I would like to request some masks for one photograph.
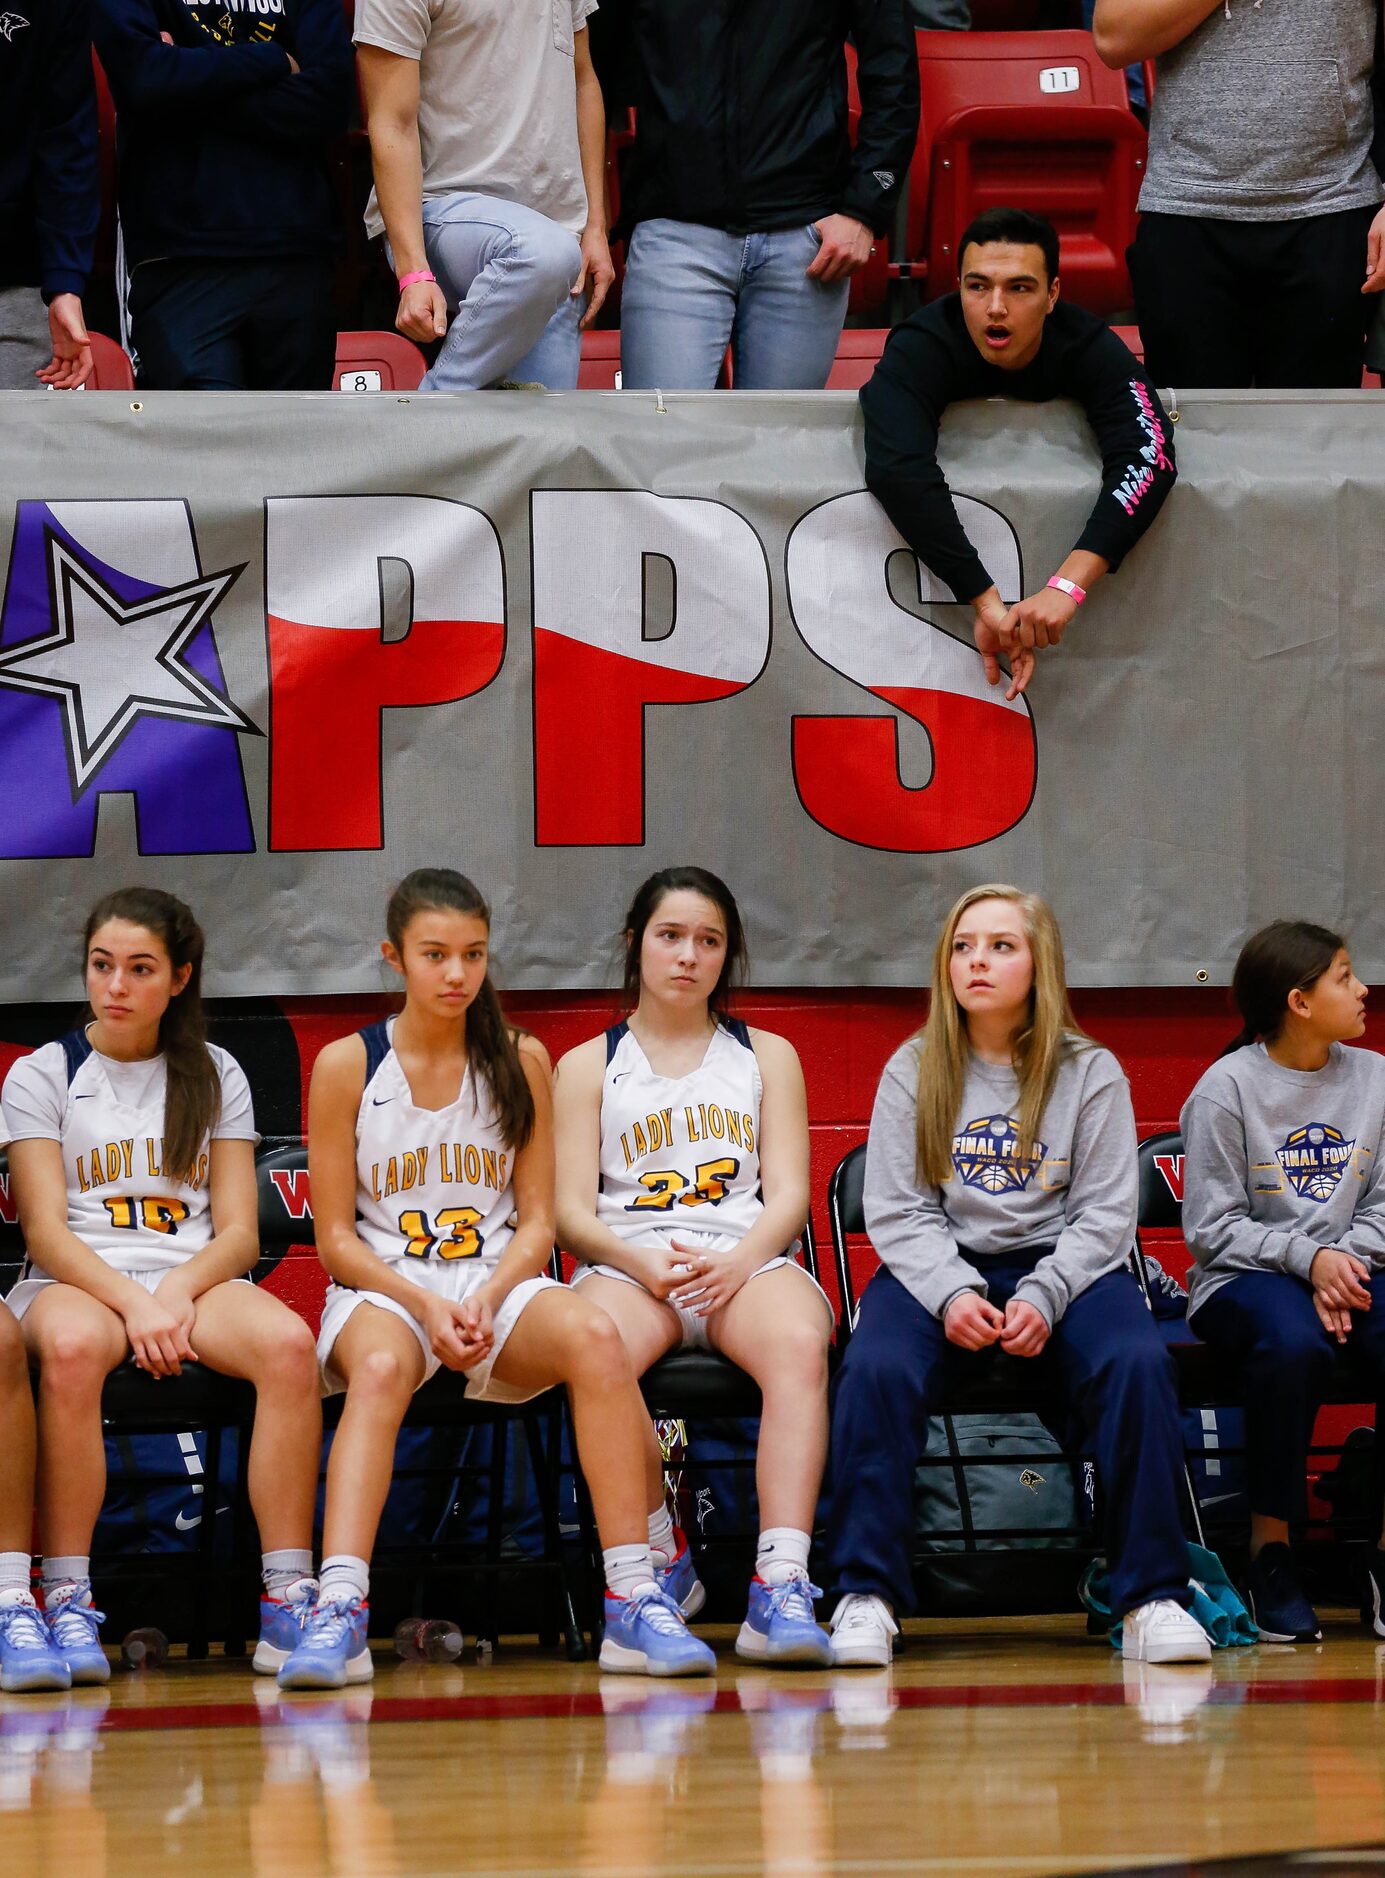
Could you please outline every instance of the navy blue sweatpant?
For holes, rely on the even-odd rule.
[[[1189,1322],[1198,1337],[1233,1356],[1242,1365],[1245,1381],[1248,1488],[1252,1512],[1287,1522],[1304,1517],[1306,1510],[1306,1464],[1314,1423],[1333,1367],[1335,1346],[1316,1314],[1311,1285],[1290,1274],[1262,1271],[1238,1274],[1197,1307]],[[1377,1396],[1385,1392],[1385,1275],[1377,1274],[1368,1280],[1372,1301],[1369,1310],[1351,1313],[1350,1347],[1362,1354],[1377,1377]]]
[[[1051,1366],[1094,1439],[1106,1506],[1106,1544],[1112,1572],[1112,1608],[1116,1617],[1155,1598],[1189,1602],[1189,1559],[1180,1514],[1183,1450],[1172,1362],[1131,1274],[1119,1271],[1100,1278],[1068,1306],[1035,1365]],[[914,1527],[914,1476],[929,1417],[943,1409],[952,1383],[992,1353],[966,1351],[947,1341],[942,1324],[883,1266],[868,1286],[836,1385],[831,1430],[831,1498],[828,1528],[829,1579],[842,1592],[873,1593],[905,1615],[914,1609],[910,1560]],[[990,1301],[1002,1308],[1048,1248],[1013,1257],[984,1259]]]

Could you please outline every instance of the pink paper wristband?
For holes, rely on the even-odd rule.
[[[1087,597],[1086,590],[1076,583],[1056,574],[1048,580],[1046,586],[1061,591],[1074,600],[1077,605],[1081,606]]]
[[[419,270],[399,277],[398,284],[400,294],[409,287],[420,282],[427,282],[436,284],[436,276],[429,270]]]

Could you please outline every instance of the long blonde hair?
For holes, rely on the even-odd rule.
[[[951,984],[950,961],[957,927],[968,908],[988,898],[1011,902],[1020,909],[1034,967],[1028,1022],[1013,1042],[1013,1061],[1019,1084],[1017,1157],[1029,1158],[1063,1059],[1074,1048],[1093,1047],[1093,1040],[1078,1029],[1069,1001],[1061,936],[1053,911],[1041,897],[1005,884],[985,884],[969,890],[953,906],[943,926],[934,956],[929,1018],[918,1035],[920,1058],[917,1103],[918,1178],[927,1185],[942,1185],[952,1173],[951,1149],[958,1120],[970,1048],[964,1018]]]

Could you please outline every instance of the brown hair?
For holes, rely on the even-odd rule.
[[[1000,899],[1018,906],[1033,958],[1034,978],[1029,999],[1028,1021],[1013,1043],[1013,1064],[1020,1084],[1017,1154],[1028,1159],[1064,1057],[1074,1048],[1092,1047],[1094,1041],[1079,1030],[1068,999],[1061,935],[1054,915],[1042,897],[1004,884],[986,884],[970,890],[955,903],[945,922],[935,951],[929,1018],[919,1033],[920,1059],[917,1103],[917,1146],[919,1179],[931,1185],[942,1185],[952,1173],[951,1150],[961,1102],[969,1048],[965,1022],[951,983],[950,962],[956,930],[966,909],[985,899]]]
[[[175,970],[191,967],[185,987],[169,1003],[159,1022],[158,1045],[166,1064],[163,1166],[169,1178],[185,1182],[194,1176],[201,1145],[217,1121],[221,1104],[220,1078],[207,1046],[207,1027],[200,989],[206,936],[185,902],[159,889],[137,886],[113,891],[98,902],[87,918],[83,939],[84,968],[96,932],[109,920],[123,920],[146,929],[162,943]]]
[[[643,935],[666,895],[686,890],[702,896],[717,908],[724,921],[727,948],[722,970],[708,999],[709,1009],[716,1018],[728,1016],[731,993],[744,983],[748,975],[748,955],[742,919],[732,892],[718,876],[700,867],[687,865],[666,868],[648,877],[636,891],[622,925],[622,940],[624,955],[622,996],[627,1009],[632,1011],[639,1002],[641,985],[640,964]]]
[[[1222,1051],[1223,1056],[1263,1038],[1272,1041],[1281,1031],[1287,1010],[1287,999],[1293,990],[1307,991],[1329,969],[1338,951],[1344,950],[1345,940],[1329,929],[1301,920],[1278,920],[1256,932],[1243,946],[1233,972],[1232,995],[1243,1020],[1242,1030]]]
[[[531,1137],[535,1120],[533,1096],[519,1055],[518,1038],[522,1033],[508,1025],[489,971],[466,1015],[466,1044],[468,1061],[476,1080],[485,1082],[495,1104],[502,1136],[513,1151],[523,1149]],[[418,914],[431,910],[455,912],[477,918],[490,929],[490,908],[474,883],[454,870],[445,868],[420,868],[409,873],[394,890],[387,905],[386,926],[390,941],[401,957],[407,927]]]

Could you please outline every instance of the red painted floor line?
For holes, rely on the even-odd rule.
[[[338,1709],[342,1720],[358,1719],[349,1710],[369,1691],[358,1686],[349,1691],[287,1696],[272,1707],[240,1702],[110,1708],[101,1719],[102,1730],[128,1731],[293,1725],[293,1717]],[[469,1721],[550,1718],[602,1718],[608,1711],[600,1691],[588,1690],[564,1693],[422,1697],[375,1696],[370,1705],[369,1722]],[[1128,1695],[1121,1683],[1075,1683],[909,1686],[894,1690],[894,1705],[902,1709],[1122,1707]],[[1384,1698],[1375,1677],[1218,1683],[1207,1695],[1208,1706],[1321,1704],[1379,1704]],[[647,1686],[631,1677],[629,1713],[636,1710],[635,1696],[647,1693],[653,1706],[665,1706],[677,1694],[693,1702],[711,1695],[705,1709],[727,1714],[747,1707],[736,1690],[703,1690],[696,1682]],[[831,1708],[831,1686],[806,1687],[787,1681],[755,1684],[765,1707]]]

